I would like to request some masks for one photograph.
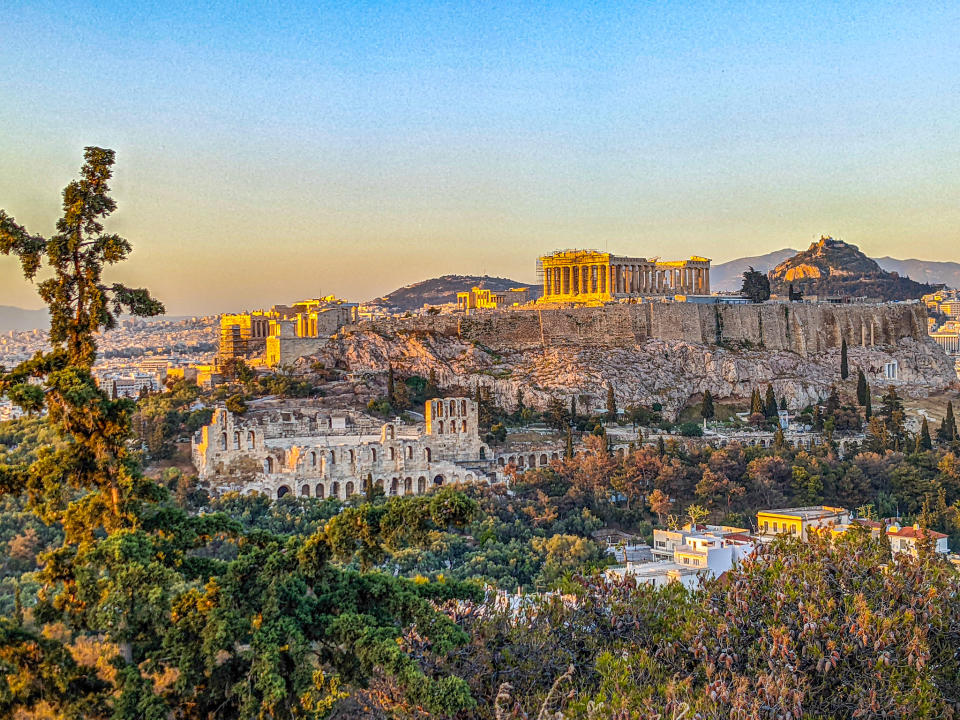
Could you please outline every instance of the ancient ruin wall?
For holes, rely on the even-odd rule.
[[[685,342],[694,344],[791,351],[806,355],[838,347],[844,338],[850,346],[894,346],[906,338],[929,343],[926,331],[926,309],[920,304],[846,305],[808,304],[715,305],[648,303],[647,304],[489,312],[460,318],[458,332],[461,339],[478,343],[491,349],[520,350],[565,346],[623,347],[639,344],[650,339]],[[417,319],[416,330],[430,331],[431,324],[444,334],[451,334],[450,319]]]

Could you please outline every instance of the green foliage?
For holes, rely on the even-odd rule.
[[[706,390],[703,395],[700,410],[700,416],[707,420],[714,418],[716,413],[715,412],[713,398],[709,390]]]
[[[755,270],[751,267],[743,273],[743,282],[741,290],[741,294],[749,298],[755,303],[760,303],[769,299],[771,293],[769,280],[766,274]]]
[[[840,360],[840,375],[841,379],[845,380],[849,377],[848,354],[847,343],[845,337],[842,341]]]

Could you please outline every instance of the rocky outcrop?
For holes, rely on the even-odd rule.
[[[577,395],[583,408],[603,409],[608,381],[613,385],[619,406],[659,402],[673,414],[707,389],[717,398],[748,396],[754,387],[772,383],[778,396],[784,395],[792,408],[800,408],[828,393],[831,384],[838,382],[841,341],[847,340],[850,368],[862,368],[874,387],[893,381],[907,394],[921,395],[940,390],[955,380],[953,366],[941,349],[926,336],[925,308],[918,304],[858,306],[764,304],[757,306],[711,306],[658,303],[654,304],[489,313],[460,318],[444,317],[365,323],[345,329],[323,346],[316,359],[357,372],[381,373],[389,362],[402,372],[425,376],[434,369],[441,385],[484,383],[506,407],[512,407],[518,387],[523,389],[528,403],[543,408],[551,397]],[[897,363],[897,379],[890,381],[884,377],[885,364]]]
[[[881,268],[878,263],[861,252],[856,246],[828,237],[822,237],[806,250],[782,261],[769,274],[772,292],[785,296],[790,286],[806,295],[829,296],[833,295],[874,297],[889,301],[916,299],[933,290],[932,286],[916,282],[895,272],[889,272]]]

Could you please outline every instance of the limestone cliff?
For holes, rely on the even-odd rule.
[[[357,371],[381,372],[389,362],[403,371],[423,375],[434,369],[441,384],[474,384],[480,379],[509,408],[519,387],[530,403],[544,408],[551,396],[579,395],[587,407],[603,408],[608,380],[613,384],[619,405],[662,403],[669,413],[678,411],[693,397],[708,389],[717,398],[748,396],[754,387],[771,382],[795,409],[827,394],[830,385],[838,381],[840,344],[846,338],[851,368],[863,368],[874,387],[886,383],[883,366],[896,360],[899,376],[893,382],[912,395],[939,390],[956,379],[951,361],[926,335],[925,310],[921,304],[853,305],[767,304],[756,306],[724,306],[656,303],[648,304],[487,313],[466,317],[445,316],[364,323],[344,329],[318,352],[318,359]]]

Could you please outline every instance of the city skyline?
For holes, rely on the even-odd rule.
[[[960,54],[952,37],[960,9],[946,4],[810,6],[619,7],[564,4],[535,7],[412,5],[293,6],[278,10],[137,4],[32,3],[5,13],[12,31],[1,49],[0,158],[0,204],[33,233],[49,234],[59,213],[59,191],[76,172],[85,144],[117,150],[113,193],[120,207],[107,226],[135,243],[124,279],[150,288],[178,315],[257,307],[323,293],[362,301],[439,274],[488,274],[533,283],[535,257],[562,247],[593,247],[637,256],[707,256],[718,262],[790,247],[803,248],[823,233],[841,237],[870,255],[953,261],[960,234],[960,150]],[[37,308],[34,292],[11,260],[0,263],[0,304]]]

